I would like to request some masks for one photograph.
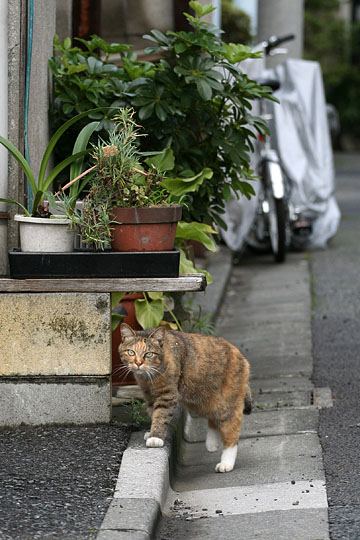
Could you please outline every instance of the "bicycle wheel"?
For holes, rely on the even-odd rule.
[[[275,199],[272,194],[269,194],[268,200],[269,206],[269,233],[272,251],[276,262],[280,263],[285,261],[286,255],[286,206],[284,198],[279,199]]]

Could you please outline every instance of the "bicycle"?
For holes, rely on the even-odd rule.
[[[281,167],[280,159],[277,152],[272,146],[271,133],[268,135],[259,137],[258,143],[260,158],[258,166],[258,175],[260,179],[260,185],[257,212],[249,235],[246,240],[247,245],[259,251],[272,251],[276,262],[281,263],[285,261],[286,253],[291,241],[290,215],[292,211],[289,207],[289,187]],[[290,34],[279,37],[273,36],[262,44],[264,55],[269,56],[280,45],[295,38],[294,34]],[[268,111],[268,104],[266,100],[260,98],[260,117],[268,123],[273,117]],[[276,79],[264,78],[257,81],[263,85],[271,88],[273,92],[280,88],[280,82]]]

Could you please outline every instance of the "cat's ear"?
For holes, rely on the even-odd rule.
[[[166,330],[164,326],[160,326],[151,332],[148,337],[150,339],[158,341],[161,345],[164,339],[165,333]]]
[[[120,326],[121,336],[123,341],[131,338],[136,337],[136,333],[131,327],[124,323],[123,322]]]

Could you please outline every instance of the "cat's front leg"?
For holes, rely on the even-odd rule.
[[[173,395],[165,395],[154,401],[150,434],[147,432],[146,445],[148,447],[163,447],[168,428],[178,403],[177,396]]]

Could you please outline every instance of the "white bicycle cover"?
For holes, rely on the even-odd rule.
[[[309,248],[325,248],[327,242],[337,231],[340,219],[340,212],[334,196],[334,177],[333,156],[330,139],[321,69],[318,63],[309,61],[289,59],[279,66],[272,72],[266,71],[266,75],[273,75],[281,81],[281,87],[275,96],[281,101],[273,107],[274,120],[272,132],[274,144],[278,151],[284,171],[292,183],[291,201],[296,208],[313,219],[313,229]],[[235,251],[240,250],[249,232],[255,216],[257,201],[255,196],[250,202],[243,197],[238,200],[232,200],[226,205],[225,220],[228,230],[221,233],[228,246]],[[250,77],[257,78],[261,76],[264,64],[255,59],[244,64],[244,70]],[[256,167],[258,156],[252,156],[252,166]]]

